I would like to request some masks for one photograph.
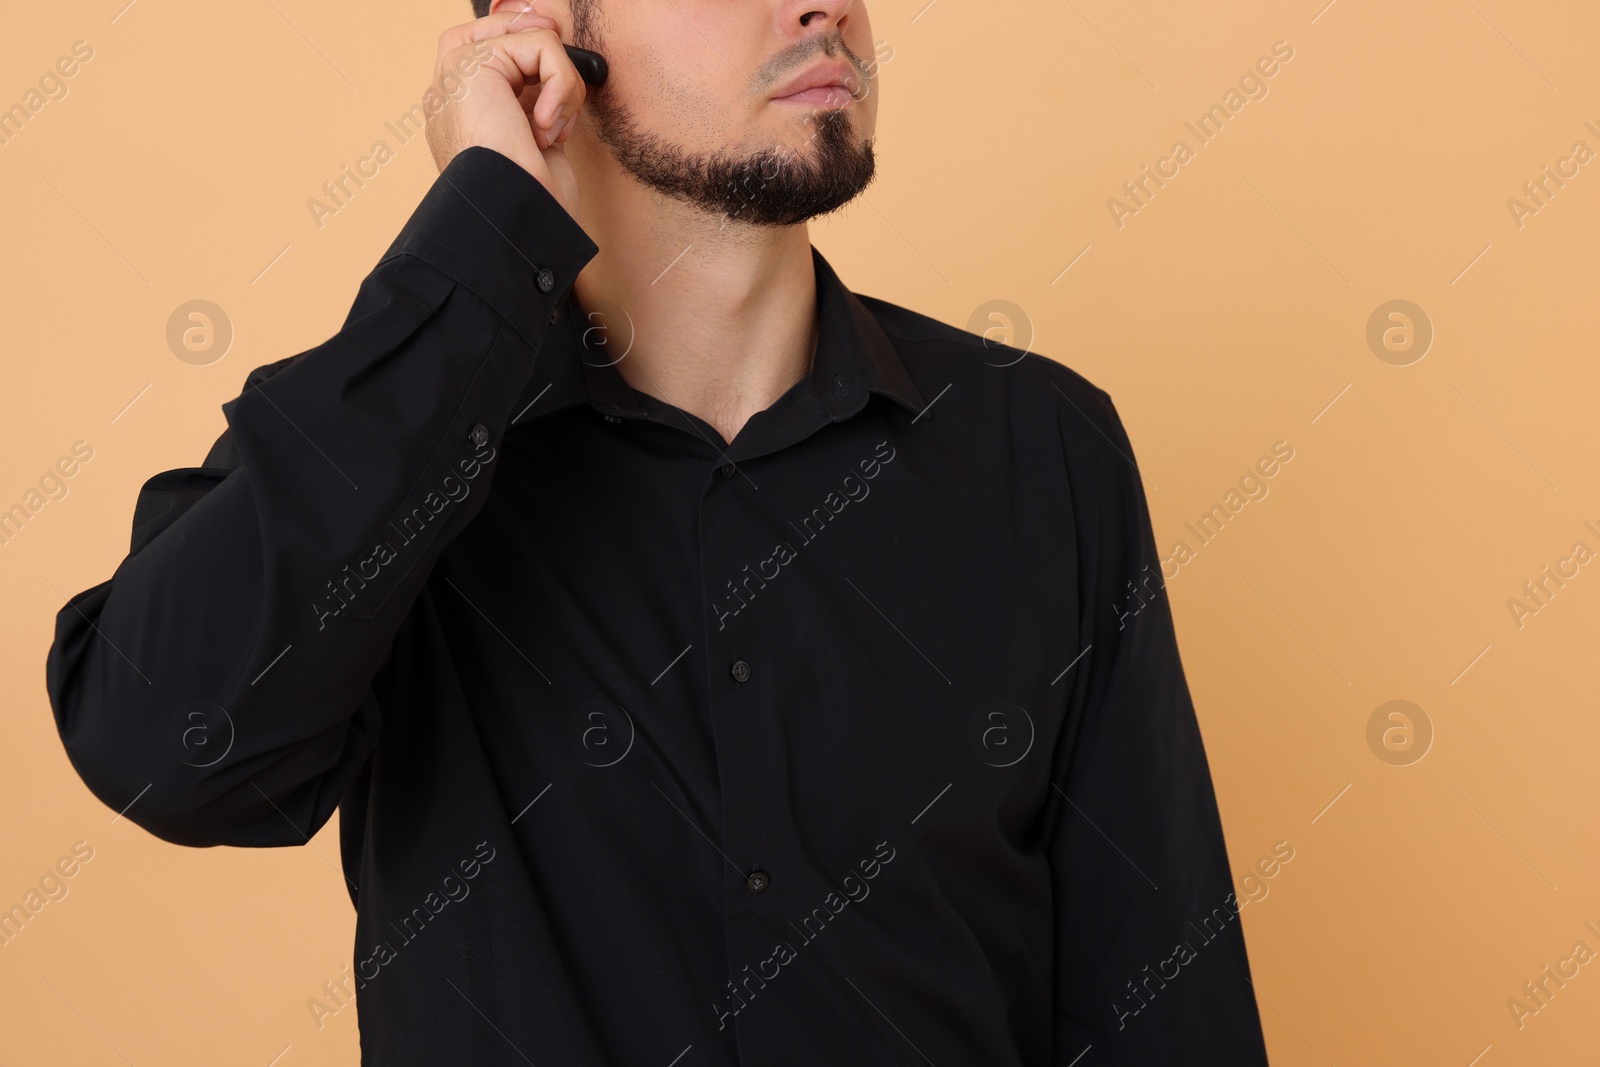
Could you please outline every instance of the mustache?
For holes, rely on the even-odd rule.
[[[818,54],[832,59],[842,54],[863,84],[869,80],[865,61],[844,42],[842,31],[836,30],[805,39],[787,48],[764,63],[753,78],[753,89],[758,92],[771,87],[781,79],[805,66]]]

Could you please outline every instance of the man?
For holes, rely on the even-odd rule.
[[[317,348],[252,371],[204,465],[155,475],[140,492],[129,557],[59,612],[47,683],[68,756],[96,796],[157,836],[193,847],[302,845],[339,809],[345,879],[358,913],[352,970],[308,1009],[317,1019],[355,999],[365,1064],[1135,1065],[1266,1063],[1226,849],[1131,446],[1108,396],[1072,371],[848,290],[808,240],[805,221],[852,201],[872,177],[877,72],[866,10],[854,2],[499,3],[441,37],[429,139],[442,174],[359,292],[342,330]],[[602,52],[611,79],[586,90],[562,43]]]

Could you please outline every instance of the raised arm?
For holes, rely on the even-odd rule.
[[[441,33],[428,102],[427,141],[441,173],[394,243],[363,283],[341,330],[319,346],[252,372],[241,395],[222,406],[229,426],[201,467],[164,472],[145,483],[136,506],[133,544],[112,578],[74,597],[60,610],[47,665],[47,687],[68,759],[98,798],[158,836],[184,845],[284,845],[304,843],[328,819],[378,741],[383,717],[370,685],[438,555],[482,507],[494,475],[497,447],[530,376],[553,311],[597,248],[576,221],[579,187],[561,144],[587,95],[552,19],[504,11]]]
[[[368,687],[439,552],[480,509],[494,476],[498,445],[531,373],[552,311],[597,248],[559,202],[527,171],[491,149],[474,146],[454,157],[360,290],[340,332],[312,349],[254,371],[239,396],[223,405],[228,427],[202,466],[159,473],[145,484],[137,501],[132,547],[111,578],[73,597],[59,612],[46,680],[61,738],[74,767],[98,798],[163,839],[186,845],[300,845],[327,820],[379,737],[382,713]]]

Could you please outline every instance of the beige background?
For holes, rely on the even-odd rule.
[[[1591,1064],[1600,1017],[1600,964],[1590,963],[1519,1029],[1505,1003],[1600,926],[1594,642],[1600,621],[1600,564],[1589,563],[1519,629],[1506,601],[1600,526],[1595,339],[1600,160],[1589,162],[1519,228],[1506,202],[1580,140],[1600,151],[1599,14],[1592,4],[1493,0],[1169,3],[898,1],[873,6],[874,37],[893,51],[883,67],[879,181],[844,215],[814,228],[814,240],[852,287],[963,326],[989,300],[1015,303],[1008,336],[1079,370],[1115,397],[1137,449],[1163,550],[1281,439],[1295,456],[1169,584],[1238,876],[1282,839],[1296,852],[1243,914],[1274,1064]],[[0,907],[16,902],[80,839],[95,853],[0,954],[0,1058],[9,1063],[327,1065],[356,1062],[354,1010],[315,1026],[305,1003],[348,960],[353,916],[338,870],[334,823],[303,850],[188,850],[161,843],[95,801],[69,770],[42,686],[53,615],[67,596],[107,577],[125,552],[136,489],[152,473],[201,461],[248,369],[317,344],[338,328],[357,287],[436,174],[425,144],[413,140],[319,230],[305,203],[421,96],[439,29],[468,15],[466,0],[326,3],[313,0],[92,0],[13,5],[0,45],[0,106],[19,100],[80,39],[94,55],[0,152],[5,218],[0,508],[17,501],[79,440],[95,453],[0,554],[8,712],[0,755]],[[224,307],[237,334],[225,359],[200,367],[175,359],[164,337],[173,308],[199,297]],[[1373,309],[1394,298],[1420,304],[1437,332],[1424,358],[1406,367],[1380,362],[1364,338]],[[1396,767],[1368,748],[1368,717],[1393,698],[1417,703],[1436,732],[1425,759]],[[1184,130],[1280,40],[1294,54],[1209,145]],[[1119,229],[1106,202],[1184,137],[1195,157]]]

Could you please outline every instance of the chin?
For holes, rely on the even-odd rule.
[[[872,129],[870,117],[864,118],[861,112],[853,107],[825,109],[811,109],[792,121],[788,128],[789,136],[785,140],[793,150],[800,151],[815,146],[825,126],[831,125],[841,126],[845,135],[844,140],[858,146],[871,138]]]

